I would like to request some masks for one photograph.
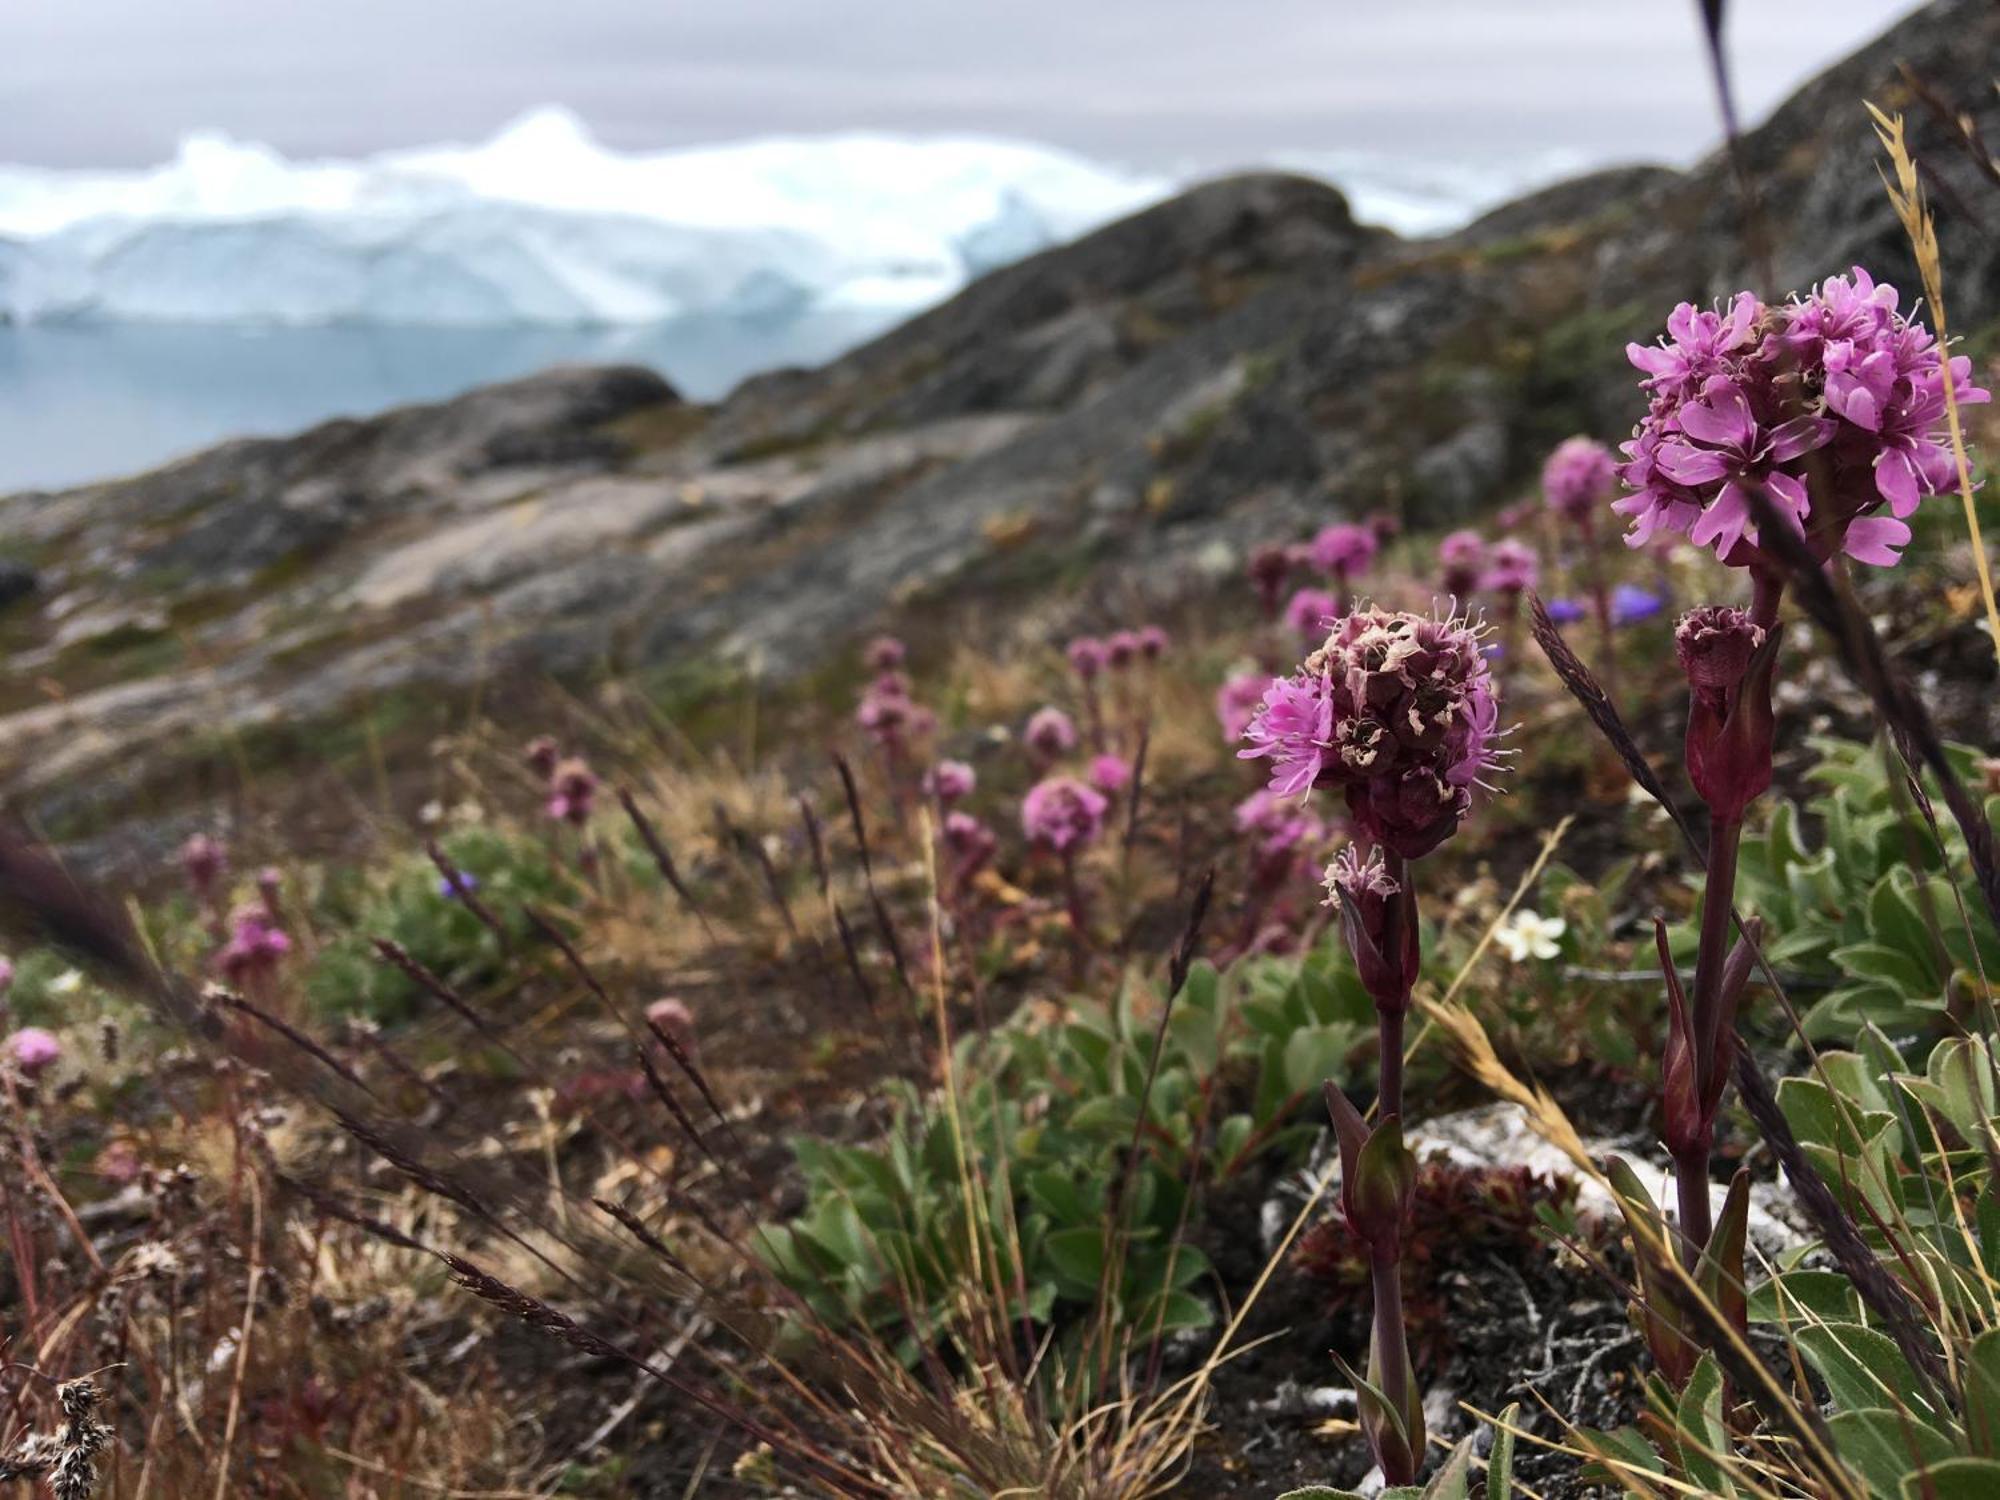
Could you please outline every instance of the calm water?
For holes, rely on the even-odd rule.
[[[822,362],[879,330],[888,314],[819,314],[772,323],[700,318],[636,329],[453,329],[364,327],[250,329],[206,326],[0,326],[0,492],[62,486],[141,470],[231,436],[290,433],[335,415],[364,415],[404,402],[434,399],[561,362],[616,361],[653,365],[691,399],[714,399],[751,373],[781,366]]]

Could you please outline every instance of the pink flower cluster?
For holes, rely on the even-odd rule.
[[[1373,527],[1365,524],[1336,523],[1321,530],[1305,548],[1306,559],[1320,572],[1333,578],[1344,586],[1365,572],[1373,562],[1379,548],[1379,540]]]
[[[291,940],[274,919],[268,907],[260,904],[241,907],[232,915],[230,939],[215,956],[215,964],[229,984],[238,988],[271,975],[291,948]]]
[[[1030,789],[1022,803],[1022,827],[1029,840],[1063,855],[1094,840],[1100,832],[1109,806],[1106,796],[1073,777],[1057,775],[1046,778]]]
[[[907,654],[902,641],[885,635],[871,642],[864,657],[874,676],[860,698],[855,717],[857,725],[893,757],[912,739],[923,737],[935,729],[935,715],[914,700],[910,679],[901,669]]]
[[[1746,291],[1714,311],[1679,305],[1660,343],[1627,347],[1651,406],[1629,443],[1618,475],[1632,494],[1613,505],[1632,522],[1627,541],[1637,547],[1659,532],[1683,532],[1730,565],[1747,566],[1758,559],[1751,494],[1760,488],[1825,558],[1843,552],[1864,564],[1893,565],[1912,534],[1906,521],[1925,497],[1952,486],[1954,463],[1943,436],[1945,355],[1929,330],[1900,312],[1897,292],[1857,266],[1850,277],[1829,277],[1804,299],[1771,308]],[[1948,366],[1959,402],[1985,402],[1991,394],[1972,383],[1970,361],[1959,355]]]
[[[1472,789],[1497,762],[1497,698],[1476,627],[1466,621],[1368,609],[1346,616],[1292,676],[1274,680],[1244,735],[1249,745],[1241,757],[1270,759],[1270,791],[1282,797],[1303,797],[1316,786],[1342,789],[1357,832],[1406,858],[1419,858],[1447,838],[1470,809]]]
[[[1545,462],[1542,479],[1546,504],[1566,520],[1588,526],[1598,507],[1610,499],[1616,486],[1617,470],[1615,457],[1605,445],[1585,436],[1575,436],[1560,443]]]

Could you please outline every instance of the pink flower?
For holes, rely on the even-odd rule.
[[[1071,718],[1059,708],[1046,706],[1034,713],[1027,722],[1023,737],[1031,752],[1044,761],[1053,761],[1074,748],[1077,742],[1077,731]]]
[[[572,757],[559,763],[551,775],[546,812],[551,819],[568,822],[580,826],[588,821],[594,809],[594,799],[601,783],[582,758]]]
[[[1539,579],[1539,560],[1535,548],[1511,537],[1495,542],[1488,555],[1487,570],[1482,580],[1482,588],[1492,592],[1513,597],[1537,586]]]
[[[698,1056],[698,1044],[693,1013],[683,1001],[674,997],[663,997],[646,1006],[645,1016],[649,1029],[665,1033],[691,1058]]]
[[[1314,567],[1344,584],[1366,571],[1376,555],[1380,542],[1370,526],[1338,523],[1321,530],[1307,547],[1307,556]]]
[[[1546,504],[1570,522],[1587,522],[1599,506],[1610,500],[1616,484],[1616,462],[1609,448],[1589,437],[1575,436],[1557,445],[1545,463],[1542,479]]]
[[[895,671],[905,663],[907,653],[904,643],[894,636],[882,635],[871,641],[865,651],[864,659],[870,671],[879,675]]]
[[[1165,655],[1170,643],[1168,634],[1164,628],[1156,624],[1143,626],[1138,632],[1138,642],[1141,653],[1148,662],[1156,661]]]
[[[900,671],[888,670],[876,677],[865,691],[856,711],[856,724],[885,748],[896,749],[907,740],[925,735],[934,724],[933,717],[913,700],[908,679]]]
[[[1089,769],[1089,780],[1096,789],[1108,795],[1115,795],[1123,790],[1131,782],[1132,772],[1130,764],[1122,757],[1112,754],[1101,754],[1092,758]]]
[[[1320,819],[1301,807],[1277,797],[1267,788],[1261,788],[1236,806],[1234,820],[1238,832],[1255,841],[1257,858],[1268,866],[1283,861],[1288,865],[1291,854],[1302,845],[1316,842],[1324,836],[1324,826]]]
[[[1080,679],[1086,682],[1093,680],[1103,671],[1109,659],[1109,650],[1104,642],[1094,637],[1085,636],[1073,639],[1065,649],[1069,663]]]
[[[962,799],[974,790],[976,783],[976,774],[971,766],[961,761],[943,759],[926,776],[926,789],[942,804],[948,805]]]
[[[216,956],[215,963],[229,984],[238,987],[273,972],[292,946],[289,937],[272,919],[263,906],[244,906],[232,915],[232,931],[228,942]]]
[[[1274,680],[1269,674],[1258,672],[1235,673],[1223,682],[1217,693],[1215,703],[1217,715],[1225,740],[1232,742],[1240,740]]]
[[[55,1035],[41,1027],[27,1026],[14,1032],[6,1038],[5,1047],[7,1056],[21,1073],[30,1078],[35,1077],[52,1065],[60,1058],[62,1050],[61,1043]]]
[[[1897,292],[1856,267],[1851,278],[1828,277],[1805,300],[1770,309],[1743,292],[1726,315],[1681,305],[1669,321],[1668,341],[1627,349],[1650,397],[1649,412],[1627,445],[1619,477],[1632,493],[1613,507],[1632,520],[1627,544],[1639,546],[1660,532],[1683,532],[1730,565],[1749,566],[1759,555],[1750,497],[1761,491],[1825,558],[1842,552],[1866,564],[1893,565],[1910,536],[1907,520],[1924,498],[1952,486],[1955,462],[1943,434],[1945,359],[1930,331],[1899,312]],[[1960,356],[1947,366],[1961,402],[1989,401],[1990,393],[1972,383],[1970,361]]]
[[[221,842],[205,834],[197,833],[188,838],[180,849],[180,860],[187,879],[198,896],[207,896],[227,866],[226,852]]]
[[[1322,589],[1307,587],[1296,591],[1285,606],[1284,617],[1286,624],[1303,642],[1312,643],[1322,638],[1340,611],[1338,604],[1331,594]]]
[[[1285,585],[1294,566],[1291,550],[1282,544],[1268,543],[1257,547],[1251,552],[1246,571],[1266,616],[1275,616],[1279,610]]]
[[[1438,553],[1443,590],[1454,599],[1468,600],[1477,588],[1486,557],[1486,545],[1476,530],[1464,529],[1447,534],[1440,543]]]
[[[1064,855],[1096,838],[1101,830],[1109,802],[1096,790],[1069,776],[1054,776],[1037,783],[1025,796],[1021,810],[1024,832],[1031,841]]]
[[[946,815],[943,831],[946,844],[960,860],[962,869],[968,862],[973,865],[982,864],[992,853],[997,843],[996,837],[990,828],[978,818],[968,813],[955,810]]]
[[[1419,857],[1449,836],[1470,809],[1472,788],[1497,764],[1497,698],[1477,628],[1466,622],[1370,609],[1346,616],[1292,676],[1274,681],[1247,731],[1242,758],[1270,758],[1270,791],[1281,797],[1302,797],[1315,786],[1340,787],[1358,831],[1407,859]]]
[[[14,966],[9,959],[0,956],[0,996],[4,996],[11,987],[15,976]]]
[[[1114,670],[1125,670],[1140,658],[1141,651],[1140,640],[1136,631],[1120,630],[1107,638],[1104,644],[1108,663]]]

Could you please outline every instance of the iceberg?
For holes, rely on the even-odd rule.
[[[575,114],[552,106],[531,112],[482,145],[406,149],[350,161],[291,161],[268,147],[206,132],[185,138],[172,161],[145,171],[76,171],[0,165],[0,322],[135,322],[307,326],[341,324],[457,327],[639,325],[695,316],[774,318],[857,308],[892,315],[928,306],[983,272],[1157,201],[1176,185],[1166,176],[1124,171],[1049,147],[977,138],[864,134],[779,138],[637,154],[602,147]]]

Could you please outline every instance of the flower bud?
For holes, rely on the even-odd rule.
[[[1739,823],[1747,806],[1770,787],[1775,729],[1771,688],[1780,630],[1759,628],[1742,610],[1714,607],[1689,612],[1676,627],[1676,649],[1691,686],[1691,707],[1685,745],[1690,780],[1718,823]]]
[[[1390,875],[1379,850],[1363,860],[1350,843],[1324,872],[1329,902],[1338,908],[1345,939],[1364,988],[1380,1009],[1405,1011],[1421,965],[1414,894]]]

